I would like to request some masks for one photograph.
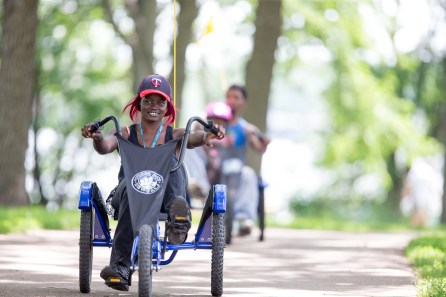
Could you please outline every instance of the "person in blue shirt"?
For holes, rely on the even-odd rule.
[[[253,224],[257,217],[258,197],[258,179],[257,175],[253,169],[245,165],[247,148],[249,147],[261,155],[265,152],[271,140],[254,125],[246,121],[242,116],[243,111],[247,104],[248,98],[246,87],[235,84],[229,87],[226,93],[226,104],[232,109],[232,117],[226,127],[226,141],[221,143],[230,144],[220,150],[220,156],[222,160],[238,160],[241,165],[241,176],[240,185],[234,207],[235,218],[239,221],[239,235],[245,235],[250,234]]]

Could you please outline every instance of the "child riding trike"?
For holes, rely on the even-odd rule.
[[[94,149],[100,154],[108,154],[116,150],[120,153],[122,166],[118,176],[119,183],[111,198],[111,206],[117,206],[118,223],[112,240],[104,220],[108,216],[99,214],[95,201],[101,201],[90,194],[97,192],[93,183],[87,182],[82,184],[79,207],[82,211],[81,237],[80,260],[80,288],[87,293],[90,289],[92,247],[95,245],[112,247],[109,265],[102,269],[100,275],[105,281],[106,285],[117,290],[128,291],[131,284],[131,276],[137,266],[139,273],[139,296],[150,296],[152,291],[152,270],[158,270],[160,265],[170,264],[179,249],[212,249],[211,291],[214,296],[220,296],[222,292],[222,280],[224,237],[223,216],[225,209],[225,185],[216,185],[210,192],[206,208],[203,213],[196,235],[192,241],[186,242],[191,223],[191,211],[185,198],[187,184],[186,171],[182,167],[185,149],[206,145],[212,146],[211,139],[223,139],[225,133],[219,125],[204,121],[196,117],[190,118],[185,129],[172,127],[175,122],[176,110],[171,97],[172,90],[167,79],[159,74],[145,76],[138,87],[136,95],[128,102],[123,111],[129,110],[130,117],[134,124],[120,128],[117,118],[110,116],[95,124],[87,124],[81,129],[83,137],[92,139]],[[115,124],[115,130],[104,136],[99,128],[111,119]],[[193,121],[203,122],[209,131],[191,131],[191,125]],[[166,220],[164,238],[160,231],[159,219]],[[171,252],[171,256],[166,260],[166,252]]]
[[[131,256],[132,272],[138,269],[139,279],[138,290],[139,296],[151,296],[152,290],[152,270],[158,271],[162,265],[166,265],[171,263],[179,250],[188,249],[212,249],[211,272],[211,292],[213,296],[221,296],[223,292],[223,270],[224,240],[224,215],[226,204],[226,186],[219,184],[213,186],[209,193],[195,236],[191,241],[178,244],[171,244],[166,237],[167,233],[161,234],[161,227],[160,222],[165,221],[164,231],[168,230],[167,213],[160,213],[162,198],[154,196],[152,200],[143,196],[150,192],[159,191],[163,192],[163,180],[168,179],[170,173],[175,171],[182,167],[185,149],[188,145],[188,138],[192,122],[198,121],[214,134],[218,132],[211,121],[206,122],[197,117],[192,117],[188,122],[183,137],[153,148],[145,149],[132,144],[123,138],[120,133],[121,129],[117,120],[114,116],[108,116],[90,128],[91,133],[112,119],[115,124],[120,153],[126,177],[127,189],[131,187],[136,191],[128,191],[129,207],[131,214],[134,233],[133,246]],[[80,187],[79,208],[81,212],[79,263],[79,278],[80,292],[89,293],[92,274],[93,246],[112,247],[113,241],[109,228],[106,207],[96,184],[90,181],[84,181]],[[164,164],[160,164],[162,168],[145,168],[142,160],[147,159],[162,161],[162,155],[169,155],[164,150],[174,150],[177,142],[181,141],[180,153],[177,163],[170,168],[170,158],[165,158]],[[109,278],[108,282],[122,282],[120,278]],[[131,275],[127,285],[131,284]],[[133,168],[140,165],[144,168]]]

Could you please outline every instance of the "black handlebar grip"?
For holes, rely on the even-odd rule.
[[[219,129],[214,126],[212,126],[210,130],[210,132],[216,135],[218,135]]]
[[[97,131],[99,129],[95,126],[97,125],[92,124],[94,125],[90,126],[89,131],[91,133],[93,133]]]
[[[93,133],[97,131],[98,130],[102,130],[103,128],[104,123],[105,125],[104,120],[100,121],[101,120],[95,120],[92,124],[89,130],[90,133]]]
[[[219,130],[214,125],[213,121],[209,120],[207,121],[207,125],[204,125],[205,129],[206,132],[210,132],[216,135],[218,135]]]

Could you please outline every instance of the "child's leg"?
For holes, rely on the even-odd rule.
[[[241,173],[240,184],[237,196],[234,203],[235,218],[242,219],[247,219],[253,221],[255,221],[257,217],[258,199],[259,195],[258,184],[258,178],[254,170],[248,166],[244,166]]]

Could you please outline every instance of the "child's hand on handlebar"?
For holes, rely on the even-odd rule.
[[[220,140],[224,138],[225,134],[225,129],[221,125],[215,124],[214,123],[214,127],[219,130],[218,131],[217,134],[215,134],[211,132],[210,131],[205,134],[205,138],[204,139],[207,146],[213,147],[213,143],[212,140]]]
[[[90,132],[92,127],[95,125],[91,123],[88,123],[90,124],[86,124],[82,129],[81,127],[82,136],[85,138],[92,138],[93,140],[98,141],[103,139],[103,135],[100,130],[96,130],[95,132]]]

